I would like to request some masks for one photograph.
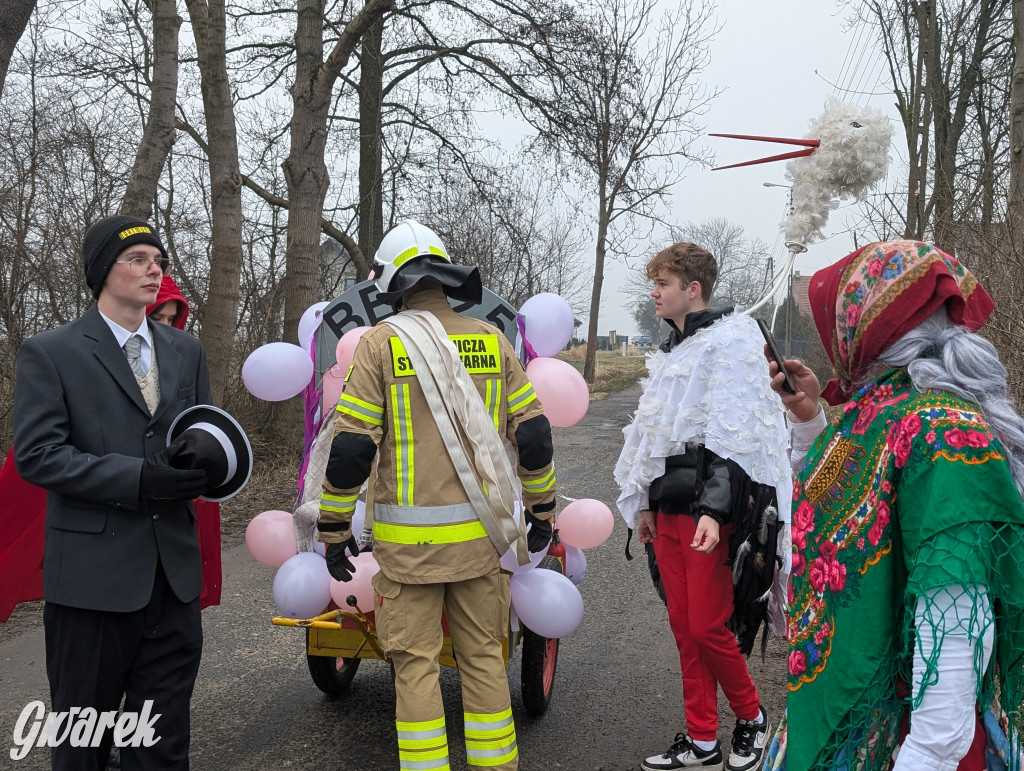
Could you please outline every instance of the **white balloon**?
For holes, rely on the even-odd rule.
[[[548,638],[559,638],[567,636],[578,628],[583,618],[583,598],[570,580],[557,571],[538,569],[511,576],[511,601],[522,624],[538,635]]]
[[[576,587],[581,583],[585,575],[587,567],[587,560],[583,550],[568,544],[563,544],[566,552],[565,559],[565,569],[566,575]]]
[[[313,617],[322,613],[331,600],[330,585],[331,578],[324,558],[313,552],[301,552],[287,560],[280,568],[275,576],[273,586],[273,599],[280,613],[285,617],[305,619]]]
[[[515,546],[509,549],[501,556],[500,561],[501,567],[514,575],[523,572],[530,570],[537,566],[542,560],[546,556],[547,550],[534,553],[529,553],[530,560],[527,564],[520,566],[518,562]],[[513,514],[514,521],[518,525],[522,510],[521,503],[517,500],[515,510]],[[530,532],[532,525],[527,525],[526,529],[527,535]]]
[[[309,352],[310,345],[314,333],[319,326],[322,320],[322,311],[330,304],[326,301],[322,301],[314,304],[305,310],[300,319],[298,326],[298,338],[300,347]]]
[[[519,313],[524,319],[524,336],[538,356],[553,357],[564,348],[571,338],[574,327],[574,316],[571,308],[567,302],[557,294],[549,293],[540,293],[529,298],[520,309]]]
[[[310,383],[313,375],[313,362],[308,353],[297,345],[281,342],[274,342],[259,347],[248,356],[242,367],[242,380],[247,390],[257,398],[267,401],[281,401],[297,395]]]

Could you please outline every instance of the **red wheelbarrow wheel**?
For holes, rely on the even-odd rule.
[[[338,697],[346,690],[352,681],[361,662],[360,658],[344,658],[325,656],[316,656],[307,654],[307,662],[310,674],[315,685],[324,693],[330,697]],[[307,631],[307,651],[308,649],[308,629]]]
[[[527,712],[534,716],[540,716],[547,710],[552,694],[556,669],[559,640],[543,637],[522,626],[521,694],[523,705]],[[548,569],[561,572],[561,564],[555,557],[546,556],[535,569]]]

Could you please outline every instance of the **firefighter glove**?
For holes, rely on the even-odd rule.
[[[526,512],[526,522],[530,527],[527,537],[529,552],[535,553],[546,550],[550,542],[552,534],[552,526],[550,520],[542,520],[535,517],[528,509]]]
[[[355,567],[347,555],[354,557],[358,555],[360,551],[355,537],[351,535],[347,541],[338,543],[330,543],[326,545],[325,556],[329,572],[334,579],[343,582],[347,582],[351,580],[355,571]]]

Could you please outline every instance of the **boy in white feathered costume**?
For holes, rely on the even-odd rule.
[[[664,588],[670,623],[680,653],[687,732],[680,732],[665,753],[646,758],[641,767],[647,771],[687,768],[745,771],[758,767],[771,729],[736,639],[727,624],[733,611],[733,576],[728,561],[736,490],[763,487],[789,506],[791,479],[787,459],[788,440],[780,400],[771,390],[762,337],[753,318],[732,314],[732,308],[709,309],[709,299],[719,269],[713,255],[695,244],[678,243],[658,253],[646,266],[657,314],[674,328],[669,338],[648,361],[649,374],[633,422],[624,429],[625,444],[614,472],[622,491],[617,503],[622,516],[644,544],[653,544]],[[717,688],[720,684],[737,718],[731,750],[726,762],[718,738]]]

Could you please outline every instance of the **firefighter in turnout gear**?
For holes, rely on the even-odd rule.
[[[499,557],[509,548],[515,549],[520,564],[548,545],[556,503],[550,426],[524,370],[504,335],[491,325],[454,312],[446,297],[480,303],[482,288],[477,268],[452,265],[438,236],[415,221],[405,221],[386,234],[375,256],[374,277],[382,298],[401,311],[362,336],[335,413],[335,427],[319,513],[318,538],[327,544],[327,564],[336,580],[349,580],[358,546],[350,524],[357,496],[377,460],[372,486],[373,550],[381,571],[375,576],[377,633],[395,668],[396,720],[401,770],[450,769],[445,720],[438,680],[444,609],[462,684],[467,759],[471,768],[518,769],[518,753],[501,641],[509,634],[509,574],[500,568]],[[523,524],[513,520],[515,500],[521,497],[525,515]]]

